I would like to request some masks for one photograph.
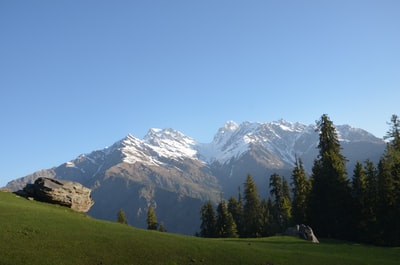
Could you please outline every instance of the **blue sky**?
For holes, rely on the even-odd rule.
[[[214,134],[227,120],[242,121],[271,121],[282,119],[312,124],[324,113],[328,114],[336,125],[346,124],[365,129],[380,137],[386,133],[391,114],[400,114],[400,0],[277,1],[273,0],[251,1],[87,1],[37,1],[1,0],[0,5],[0,136],[1,151],[0,186],[11,180],[44,168],[56,166],[77,156],[110,145],[130,133],[141,138],[149,128],[174,128],[201,142],[210,142]]]

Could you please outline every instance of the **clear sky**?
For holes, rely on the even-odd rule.
[[[38,1],[0,0],[0,187],[9,181],[41,169],[57,166],[82,154],[108,146],[130,133],[142,139],[149,128],[174,128],[201,142],[211,142],[214,133],[228,120],[269,122],[280,119],[312,124],[326,112],[335,124],[346,124],[365,129],[381,138],[388,129],[387,123],[393,113],[400,115],[400,1],[396,0],[325,0],[282,0],[242,1],[226,0],[161,1],[42,0]]]

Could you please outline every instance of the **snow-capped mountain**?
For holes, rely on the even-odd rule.
[[[221,164],[225,164],[232,159],[238,159],[253,146],[258,146],[278,154],[281,159],[289,163],[294,163],[295,143],[304,133],[307,133],[306,126],[299,123],[292,123],[282,120],[276,122],[267,123],[249,122],[245,122],[239,125],[231,121],[227,122],[218,132],[211,143],[200,148],[200,152],[207,162],[217,162]]]
[[[228,121],[224,126],[219,129],[212,142],[208,144],[200,144],[198,147],[199,153],[199,157],[208,163],[218,162],[223,165],[233,159],[238,159],[253,147],[262,148],[278,155],[278,159],[293,166],[296,156],[300,157],[307,152],[314,151],[318,143],[318,136],[315,125],[306,125],[299,123],[293,123],[283,120],[278,121],[269,123],[249,122],[245,122],[239,125],[232,121]],[[382,144],[382,141],[366,131],[361,129],[354,128],[348,125],[337,126],[337,131],[340,141],[344,143],[363,142],[368,142]]]
[[[289,178],[296,156],[302,159],[306,168],[310,171],[313,161],[317,155],[318,134],[314,126],[280,120],[273,122],[244,122],[239,124],[229,121],[219,129],[210,143],[201,143],[173,129],[150,129],[142,140],[129,134],[109,147],[82,155],[57,167],[39,171],[8,183],[7,188],[17,191],[41,176],[78,181],[93,189],[92,195],[96,203],[88,213],[93,216],[102,219],[113,220],[120,207],[124,209],[131,224],[145,228],[146,209],[151,204],[156,210],[159,221],[163,221],[169,231],[188,234],[192,234],[198,229],[200,205],[207,199],[217,201],[222,195],[226,198],[237,193],[237,188],[242,185],[247,174],[251,173],[257,185],[265,191],[260,193],[264,196],[268,194],[268,177],[275,172]],[[363,161],[368,158],[376,161],[381,156],[386,143],[364,130],[352,128],[349,124],[336,127],[350,170],[356,160]],[[177,222],[177,217],[183,221]]]
[[[195,148],[196,144],[194,140],[184,135],[180,132],[172,129],[165,129],[163,130],[154,128],[149,130],[144,139],[139,139],[129,134],[122,142],[123,146],[122,151],[125,156],[123,161],[130,163],[141,162],[147,164],[159,165],[161,159],[183,159],[188,158],[195,159],[197,152]]]

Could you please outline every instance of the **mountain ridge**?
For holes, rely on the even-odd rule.
[[[9,182],[6,187],[12,190],[17,190],[39,177],[49,177],[77,181],[93,190],[92,195],[96,203],[88,213],[94,217],[114,221],[116,212],[121,208],[125,209],[131,224],[140,227],[147,227],[145,222],[147,209],[150,205],[156,209],[159,220],[164,222],[169,231],[186,234],[193,234],[199,226],[199,210],[202,203],[207,200],[218,201],[222,197],[236,196],[238,187],[242,185],[246,175],[251,173],[257,185],[263,189],[262,197],[267,197],[268,179],[271,174],[278,173],[289,178],[296,156],[303,160],[306,170],[310,172],[313,160],[317,155],[318,136],[315,125],[307,125],[280,120],[273,122],[244,122],[240,124],[229,121],[219,128],[210,143],[200,143],[179,131],[169,128],[163,129],[151,128],[143,138],[138,138],[130,134],[108,147],[85,154],[52,168],[38,171],[24,177]],[[348,125],[335,126],[345,154],[349,161],[348,173],[356,160],[363,161],[368,158],[375,160],[382,154],[385,146],[384,141],[361,129],[354,128]],[[185,224],[176,223],[177,218],[183,219]]]
[[[129,133],[127,136],[116,142],[110,147],[93,151],[94,152],[106,152],[115,145],[122,144],[118,148],[122,148],[125,155],[125,162],[130,163],[142,162],[143,163],[161,163],[152,159],[147,161],[142,158],[153,158],[156,156],[167,158],[178,158],[188,157],[200,160],[205,163],[219,162],[223,164],[233,158],[238,158],[242,153],[246,151],[249,144],[259,144],[266,143],[266,147],[278,152],[288,161],[294,162],[294,156],[285,157],[289,153],[296,149],[295,142],[306,134],[315,134],[316,125],[305,125],[299,122],[294,123],[281,119],[281,120],[270,122],[244,122],[239,125],[233,121],[229,121],[222,127],[218,131],[210,143],[201,143],[177,130],[170,128],[163,129],[155,128],[151,128],[143,138],[138,138]],[[340,142],[364,142],[383,143],[383,141],[365,130],[346,125],[337,125],[336,128]],[[284,131],[290,133],[285,137],[292,140],[290,145],[286,145],[286,148],[280,148],[276,145],[270,143],[275,142],[280,143]],[[147,156],[144,152],[136,151],[139,149],[143,149],[147,151]],[[93,152],[79,155],[80,156],[87,156]],[[282,130],[278,134],[276,130]],[[272,133],[268,134],[269,129]]]

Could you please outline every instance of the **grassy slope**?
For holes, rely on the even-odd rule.
[[[259,239],[205,239],[144,230],[115,223],[96,220],[63,207],[27,200],[17,197],[13,194],[0,192],[0,264],[121,264],[276,264],[374,264],[398,264],[400,257],[400,248],[384,248],[358,245],[340,242],[323,242],[318,245],[294,238],[286,237],[275,237]]]

